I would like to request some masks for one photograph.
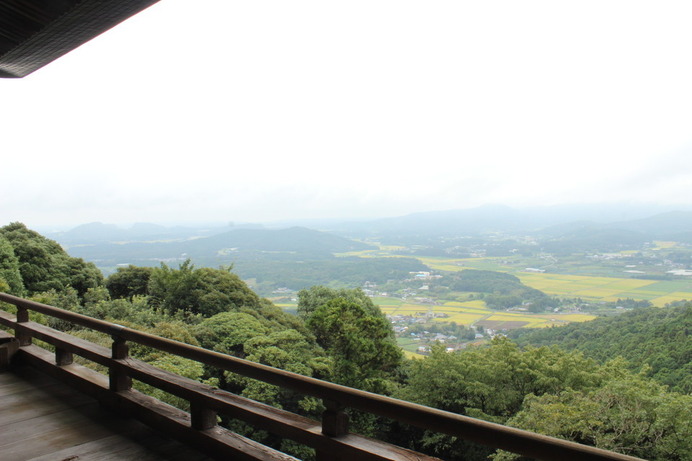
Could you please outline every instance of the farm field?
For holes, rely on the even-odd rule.
[[[508,258],[468,258],[464,259],[423,257],[418,259],[433,269],[441,271],[454,272],[468,269],[491,270],[511,273],[519,278],[526,285],[544,292],[549,295],[574,298],[578,297],[587,300],[595,301],[612,302],[622,299],[629,298],[640,300],[650,300],[654,306],[662,307],[671,302],[685,299],[692,300],[692,279],[669,280],[664,281],[617,277],[566,274],[545,272],[541,273],[523,271],[507,265]]]
[[[484,302],[476,300],[465,302],[450,302],[439,305],[423,305],[400,302],[394,298],[391,303],[386,302],[387,298],[377,298],[375,301],[386,315],[396,315],[421,316],[425,313],[446,314],[446,317],[435,317],[434,322],[453,322],[467,326],[480,325],[486,328],[496,329],[511,329],[525,327],[536,328],[563,325],[568,323],[592,320],[595,316],[584,314],[569,314],[549,313],[535,314],[529,313],[499,312],[484,307]]]
[[[563,274],[535,273],[515,273],[525,285],[541,290],[550,295],[569,297],[578,297],[591,300],[611,302],[626,298],[651,301],[653,305],[661,307],[673,301],[685,299],[692,299],[692,280],[657,281],[653,280],[587,276]]]

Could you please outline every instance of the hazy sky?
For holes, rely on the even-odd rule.
[[[692,2],[583,1],[573,2],[351,0],[347,2],[305,1],[164,0],[25,79],[0,80],[0,225],[19,220],[30,226],[92,222],[269,221],[289,218],[394,216],[417,211],[465,208],[493,202],[517,206],[606,201],[692,205]]]

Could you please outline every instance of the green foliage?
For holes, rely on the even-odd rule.
[[[689,443],[692,438],[692,396],[667,392],[663,386],[641,375],[626,374],[622,377],[609,380],[603,386],[587,391],[568,390],[558,394],[532,395],[527,396],[522,411],[509,420],[508,424],[521,428],[647,459],[665,461],[680,461],[692,459],[692,447]],[[493,458],[498,461],[516,459],[518,455],[499,453]]]
[[[305,336],[294,330],[284,330],[273,332],[264,336],[257,336],[249,340],[244,348],[247,359],[259,363],[299,374],[321,378],[326,378],[329,374],[329,361],[322,350],[308,340]],[[293,392],[276,386],[230,373],[226,373],[225,378],[232,387],[241,387],[243,396],[267,403],[280,408],[290,408],[294,411],[302,413],[320,408],[312,398],[301,397]]]
[[[580,350],[586,355],[602,362],[621,355],[631,363],[630,369],[635,370],[645,363],[650,366],[652,376],[660,382],[668,385],[674,390],[685,393],[692,393],[692,342],[689,338],[689,333],[692,329],[692,303],[674,308],[643,308],[612,317],[595,319],[589,322],[570,324],[566,326],[527,331],[516,339],[519,344],[545,345],[554,344],[569,350]]]
[[[246,279],[255,279],[260,287],[266,290],[270,290],[282,287],[288,287],[295,290],[306,289],[315,285],[327,285],[337,287],[356,287],[361,286],[367,281],[383,284],[390,280],[401,280],[409,277],[409,272],[430,270],[422,262],[413,258],[381,258],[335,257],[331,255],[324,255],[321,259],[307,258],[302,255],[285,255],[281,258],[274,254],[270,260],[267,255],[257,255],[252,258],[239,254],[235,260],[235,270]]]
[[[4,283],[0,288],[4,291],[17,296],[24,296],[25,290],[21,275],[19,259],[15,255],[13,247],[7,239],[0,235],[0,282]]]
[[[180,265],[179,269],[173,269],[162,263],[160,267],[152,271],[148,286],[149,295],[153,306],[169,313],[184,312],[209,317],[224,311],[235,310],[245,307],[258,310],[261,306],[260,298],[236,275],[227,270],[206,268],[196,269],[188,259]]]
[[[267,334],[271,330],[259,320],[253,316],[247,313],[237,312],[223,312],[206,319],[196,328],[196,335],[203,347],[243,358],[246,356],[245,349],[245,344],[253,338]]]
[[[442,346],[434,347],[428,359],[414,361],[410,370],[408,385],[401,390],[401,397],[427,405],[462,414],[472,411],[477,415],[487,415],[498,421],[509,417],[519,410],[525,396],[530,393],[540,395],[547,393],[555,393],[568,388],[577,389],[592,388],[600,383],[597,364],[575,352],[569,353],[554,347],[530,348],[523,351],[514,343],[504,338],[499,337],[494,339],[489,347],[471,349],[460,353],[447,353]]]
[[[127,268],[119,267],[116,273],[109,276],[106,280],[106,286],[112,298],[131,298],[134,296],[143,296],[147,294],[147,289],[153,269],[148,267],[140,267],[129,265]]]
[[[379,309],[367,295],[360,288],[350,289],[343,288],[339,289],[331,288],[323,286],[314,286],[307,289],[300,290],[298,294],[298,300],[297,311],[300,316],[305,319],[309,317],[321,306],[334,299],[341,298],[347,301],[355,303],[362,307],[368,312],[374,314],[381,314]]]
[[[456,274],[450,275],[449,288],[455,291],[478,292],[486,294],[483,298],[487,306],[493,309],[504,309],[525,303],[529,303],[533,311],[541,311],[548,307],[551,301],[545,293],[525,285],[514,275],[500,272],[483,270],[469,270],[460,271]]]
[[[49,290],[62,291],[73,287],[81,297],[89,288],[93,288],[103,284],[103,276],[93,263],[87,263],[79,258],[72,258],[54,241],[48,239],[36,232],[28,229],[22,223],[13,223],[0,228],[0,235],[9,242],[19,263],[19,270],[24,285],[29,295]]]
[[[374,392],[385,393],[391,392],[388,381],[402,361],[402,353],[395,340],[390,324],[382,314],[373,312],[359,304],[343,298],[335,298],[318,307],[307,319],[307,325],[315,335],[318,342],[333,360],[333,380],[338,383],[353,387],[357,387]]]
[[[493,271],[468,269],[461,271],[453,277],[453,281],[450,285],[451,288],[458,291],[463,291],[506,294],[511,293],[513,286],[520,285],[521,281],[515,276],[507,273]]]
[[[554,394],[570,389],[596,389],[604,380],[597,364],[578,353],[569,353],[554,347],[544,347],[522,351],[517,345],[504,338],[495,338],[489,347],[477,348],[457,353],[447,353],[442,346],[434,347],[430,356],[425,359],[410,362],[407,371],[408,381],[394,396],[402,399],[449,411],[503,424],[521,409],[525,396],[531,394],[535,395]],[[395,426],[392,437],[398,437],[400,442],[412,441],[411,447],[447,459],[484,459],[491,451],[448,436]]]

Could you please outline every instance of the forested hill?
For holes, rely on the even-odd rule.
[[[478,292],[483,294],[483,299],[487,306],[493,309],[504,309],[524,303],[528,306],[529,311],[540,312],[544,310],[549,306],[551,299],[543,292],[525,285],[514,275],[495,271],[479,270],[464,270],[448,276],[450,288],[455,291]]]
[[[200,239],[190,243],[192,248],[222,248],[235,247],[241,250],[247,250],[309,253],[313,252],[330,253],[372,249],[371,245],[362,243],[327,233],[300,227],[294,227],[280,230],[258,229],[240,229],[227,232],[204,239]]]
[[[692,393],[692,342],[689,337],[692,326],[692,302],[683,306],[674,308],[642,308],[613,317],[596,319],[589,322],[570,324],[566,326],[521,332],[517,331],[513,333],[517,342],[521,345],[541,346],[546,345],[557,345],[564,349],[581,351],[586,355],[602,362],[620,356],[628,360],[633,368],[638,369],[645,363],[652,367],[651,373],[654,378],[675,390],[684,393]]]
[[[180,241],[143,241],[126,243],[116,242],[68,247],[70,254],[93,261],[99,261],[101,266],[126,262],[143,265],[152,260],[173,260],[190,257],[198,264],[215,266],[239,259],[248,259],[248,255],[254,259],[270,253],[273,259],[280,258],[281,254],[298,256],[302,258],[329,257],[334,253],[370,249],[369,245],[327,233],[299,227],[284,229],[235,229],[212,236]]]

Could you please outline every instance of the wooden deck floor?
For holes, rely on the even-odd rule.
[[[0,373],[0,460],[17,461],[27,460],[42,461],[168,460],[199,461],[210,459],[198,452],[158,433],[133,419],[125,418],[101,408],[95,400],[76,391],[29,367],[23,367]]]

